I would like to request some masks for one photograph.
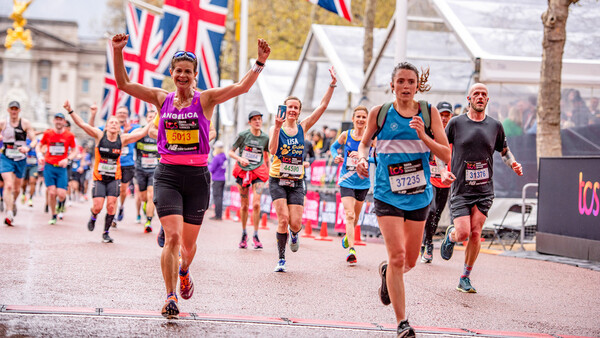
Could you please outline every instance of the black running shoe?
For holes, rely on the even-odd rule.
[[[165,235],[163,227],[161,226],[159,233],[157,237],[157,242],[160,248],[164,247],[165,239]]]
[[[106,243],[113,243],[113,239],[109,236],[108,232],[104,232],[102,238],[103,238],[103,242]]]
[[[119,211],[117,217],[116,216],[117,221],[122,221],[124,217],[124,208],[119,208]]]
[[[174,294],[170,294],[166,300],[161,312],[164,317],[168,319],[178,319],[179,317],[178,300],[176,295]]]
[[[386,276],[387,267],[388,265],[386,261],[383,261],[379,266],[379,275],[380,273],[382,283],[380,288],[379,289],[379,293],[380,299],[383,304],[387,306],[387,305],[391,304],[387,287]]]
[[[470,279],[469,277],[461,277],[459,281],[459,285],[457,286],[457,290],[458,290],[465,293],[477,293],[476,289],[471,286]]]
[[[443,240],[441,244],[440,251],[441,256],[444,260],[448,260],[452,257],[455,244],[455,243],[451,242],[450,237],[450,235],[452,231],[455,227],[452,225],[447,228],[447,229]]]
[[[416,337],[416,334],[414,330],[410,325],[407,320],[402,320],[399,324],[397,328],[397,338],[412,338]]]
[[[95,227],[95,223],[97,221],[91,218],[90,219],[88,222],[87,226],[89,231],[93,231]]]

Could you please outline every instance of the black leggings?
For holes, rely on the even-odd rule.
[[[431,244],[433,236],[435,233],[442,213],[444,209],[450,192],[450,188],[439,188],[433,185],[433,197],[432,202],[430,205],[429,214],[426,223],[423,238],[423,244]]]

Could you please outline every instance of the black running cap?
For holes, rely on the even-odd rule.
[[[437,108],[439,112],[439,113],[446,112],[450,113],[451,115],[453,112],[453,108],[451,104],[445,101],[444,101],[437,103]]]
[[[15,101],[11,101],[8,105],[9,108],[11,108],[15,107],[19,109],[20,109],[20,105],[19,102]]]
[[[254,110],[255,111],[251,111],[248,116],[248,120],[250,121],[253,117],[257,116],[261,116],[262,118],[263,114],[258,111]]]

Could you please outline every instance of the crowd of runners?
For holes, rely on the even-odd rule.
[[[196,240],[209,203],[211,176],[208,170],[209,142],[215,136],[210,122],[216,105],[248,92],[265,66],[271,47],[263,40],[258,39],[256,63],[239,82],[229,86],[200,91],[194,86],[199,63],[195,54],[183,51],[173,54],[170,70],[176,89],[173,93],[131,82],[124,67],[122,50],[129,37],[124,33],[112,37],[116,81],[119,89],[156,107],[148,112],[145,126],[131,123],[128,109],[120,106],[101,128],[93,126],[97,107],[92,106],[90,120],[85,122],[65,101],[63,111],[54,114],[51,128],[43,132],[35,131],[29,121],[20,117],[20,103],[14,100],[8,104],[8,118],[0,123],[2,150],[0,158],[4,222],[8,226],[18,225],[17,213],[19,194],[23,205],[33,206],[33,197],[42,181],[45,185],[45,206],[38,206],[49,213],[49,224],[55,224],[63,218],[69,203],[85,202],[90,184],[92,199],[87,229],[94,232],[99,212],[106,209],[101,241],[111,244],[110,229],[123,219],[125,197],[132,192],[136,199],[136,221],[144,224],[144,232],[153,232],[153,216],[156,211],[160,225],[157,241],[162,250],[160,263],[167,297],[161,312],[168,318],[177,318],[179,314],[178,296],[188,300],[194,294],[194,282],[189,268],[196,254]],[[329,149],[335,163],[342,165],[338,182],[345,216],[346,234],[341,241],[348,264],[358,263],[354,232],[367,194],[373,191],[375,212],[389,258],[379,266],[381,281],[379,296],[383,304],[392,305],[397,318],[399,338],[415,336],[406,316],[404,274],[414,267],[419,256],[425,264],[433,261],[432,238],[449,197],[452,225],[447,230],[440,248],[441,258],[451,259],[455,243],[467,240],[464,269],[459,278],[458,291],[476,293],[469,277],[479,253],[481,230],[493,201],[493,153],[498,150],[507,166],[520,176],[523,171],[509,149],[501,122],[486,115],[488,92],[485,85],[477,83],[468,90],[468,113],[456,116],[449,102],[440,102],[436,105],[414,99],[415,94],[428,91],[428,71],[420,72],[414,65],[405,62],[397,65],[391,72],[392,101],[371,107],[358,106],[353,111],[351,128],[339,134]],[[271,128],[265,133],[262,113],[253,110],[248,116],[249,128],[238,135],[227,155],[236,162],[233,175],[241,196],[240,222],[242,229],[239,249],[248,248],[248,220],[253,224],[252,244],[256,250],[263,248],[258,231],[261,210],[260,197],[263,189],[268,188],[277,216],[276,240],[278,255],[274,272],[288,271],[286,248],[293,252],[299,251],[305,195],[306,138],[310,130],[324,114],[335,90],[337,81],[334,69],[330,68],[330,82],[319,105],[302,119],[302,101],[291,95],[282,102]],[[68,120],[72,121],[95,141],[92,148],[77,144]],[[221,148],[210,168],[223,166],[225,156]],[[216,178],[212,188],[223,190],[224,180]],[[215,220],[221,218],[221,210],[216,210]]]

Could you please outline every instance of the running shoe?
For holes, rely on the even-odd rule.
[[[29,199],[27,203],[29,207],[33,207],[33,200],[31,199]]]
[[[6,217],[4,221],[5,224],[9,226],[13,226],[13,218],[11,217]]]
[[[122,221],[124,217],[124,210],[123,208],[119,208],[119,210],[118,214],[116,218],[117,221]]]
[[[290,250],[293,252],[297,252],[299,248],[299,233],[296,233],[294,236],[294,234],[290,229]]]
[[[177,297],[175,293],[171,293],[167,298],[161,312],[163,316],[164,317],[168,319],[178,319],[179,317],[178,301]]]
[[[379,293],[380,299],[383,304],[387,306],[387,305],[391,304],[387,287],[386,275],[388,264],[386,261],[384,261],[380,263],[379,268],[379,273],[381,278],[381,282],[382,282],[381,286],[379,289]]]
[[[22,205],[23,204],[25,204],[26,200],[26,195],[22,195],[21,198]]]
[[[160,248],[164,247],[165,239],[165,235],[163,227],[161,226],[159,233],[157,236],[157,242]]]
[[[414,330],[410,325],[407,320],[402,320],[399,324],[397,328],[397,338],[412,338],[416,337],[416,334]]]
[[[422,253],[421,257],[421,261],[424,263],[430,263],[432,262],[433,244],[431,243],[425,245],[425,249]]]
[[[441,244],[440,251],[441,257],[445,260],[450,260],[452,256],[455,243],[451,242],[450,239],[450,235],[455,226],[451,225],[447,229],[443,240]]]
[[[55,215],[48,223],[50,225],[55,225],[57,223],[57,219]]]
[[[280,259],[275,269],[274,268],[274,272],[286,272],[286,268],[285,263],[286,263],[285,259]]]
[[[104,232],[102,238],[103,238],[103,242],[106,243],[113,243],[113,239],[110,237],[108,232]]]
[[[58,219],[62,220],[64,216],[63,212],[59,212],[57,215]]]
[[[345,249],[347,249],[349,246],[347,235],[345,235],[342,239],[342,247]]]
[[[139,224],[141,224],[141,215],[137,215],[136,219],[136,223]]]
[[[189,270],[189,268],[186,274],[182,275],[182,271],[180,266],[179,272],[180,286],[179,284],[180,290],[180,294],[182,298],[187,300],[191,298],[194,292],[194,284],[193,279]]]
[[[152,229],[150,221],[147,221],[145,224],[144,232],[147,233],[151,233],[153,229]]]
[[[243,233],[241,240],[239,244],[239,248],[244,249],[248,248],[247,247],[247,234],[245,233]]]
[[[90,217],[90,218],[87,225],[89,231],[93,231],[95,227],[96,220],[95,220]]]
[[[357,263],[356,253],[355,249],[351,248],[349,251],[349,253],[347,256],[346,260],[349,264],[353,264]]]
[[[461,277],[459,281],[459,285],[457,286],[457,290],[458,290],[465,293],[475,293],[477,292],[475,288],[472,287],[469,277]]]
[[[254,248],[257,249],[262,249],[263,247],[263,246],[259,239],[257,235],[255,235],[254,237],[253,235],[253,240]]]

